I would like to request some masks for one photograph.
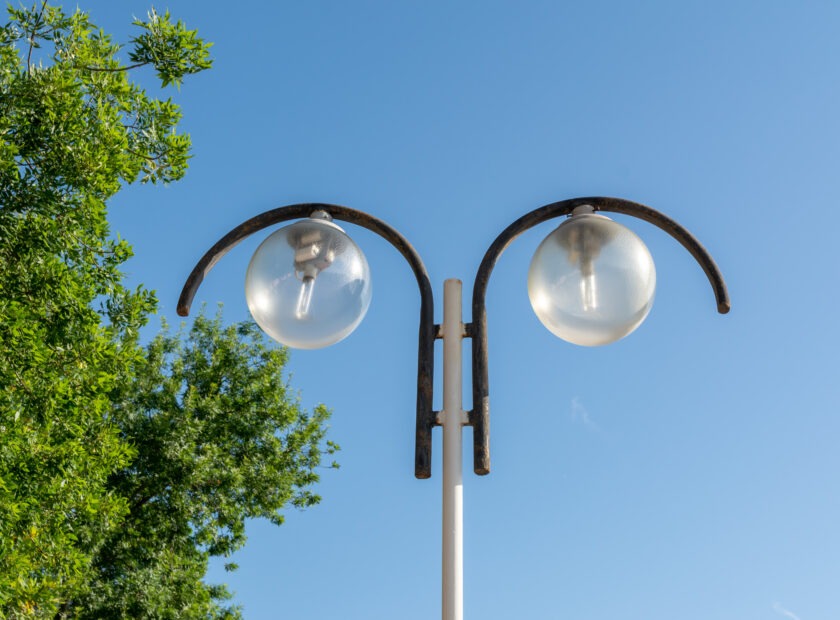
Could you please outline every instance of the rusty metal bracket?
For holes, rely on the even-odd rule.
[[[409,264],[418,283],[421,299],[418,354],[418,369],[415,453],[415,477],[428,479],[431,475],[432,428],[436,423],[436,415],[432,410],[434,359],[434,345],[437,329],[433,321],[434,305],[433,294],[426,268],[416,251],[402,235],[383,221],[366,213],[342,206],[319,203],[304,203],[277,208],[258,215],[237,226],[218,241],[198,262],[190,274],[181,292],[177,309],[179,315],[187,316],[196,293],[203,280],[217,262],[238,243],[254,233],[281,222],[308,217],[315,211],[324,211],[334,219],[351,223],[375,232],[396,248]]]
[[[705,273],[714,291],[718,312],[724,314],[730,310],[730,301],[724,280],[716,264],[704,247],[685,229],[676,222],[658,211],[641,204],[617,198],[601,197],[583,197],[552,203],[530,212],[516,220],[499,235],[487,250],[478,270],[473,288],[472,309],[472,322],[469,331],[472,337],[473,408],[468,414],[473,431],[474,472],[482,476],[490,472],[489,443],[489,387],[487,345],[487,321],[485,303],[486,292],[490,276],[499,257],[513,240],[528,229],[554,218],[570,215],[577,206],[590,205],[594,210],[626,214],[646,221],[664,230],[684,246],[698,262]]]
[[[437,413],[432,410],[434,358],[434,340],[441,337],[440,326],[434,323],[434,303],[432,289],[426,269],[416,251],[402,235],[384,222],[364,212],[337,205],[318,203],[304,203],[277,208],[258,215],[237,226],[223,237],[199,260],[186,281],[178,301],[178,315],[187,316],[196,293],[203,280],[217,262],[238,243],[254,233],[281,222],[309,217],[314,211],[324,211],[333,218],[360,226],[378,234],[396,248],[409,264],[418,283],[421,299],[418,354],[418,376],[415,451],[415,477],[428,479],[431,475],[432,428],[438,424]],[[473,427],[474,472],[480,475],[489,474],[489,391],[487,345],[486,291],[491,273],[500,255],[515,238],[532,227],[551,219],[568,215],[578,206],[591,205],[595,210],[627,214],[652,223],[670,234],[688,250],[704,270],[713,288],[719,313],[729,312],[730,303],[724,280],[715,262],[699,242],[685,229],[662,213],[644,205],[617,198],[589,197],[571,199],[546,205],[523,216],[506,228],[489,247],[481,263],[473,286],[472,321],[464,325],[465,337],[472,339],[473,408],[468,414],[468,425]]]

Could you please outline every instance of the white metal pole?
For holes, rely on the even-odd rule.
[[[462,342],[464,335],[464,325],[462,321],[462,282],[456,279],[447,279],[444,284],[444,315],[442,328],[443,342],[443,410],[440,415],[443,428],[443,519],[442,564],[442,620],[463,620],[463,490],[462,467],[462,429],[467,420],[462,405]]]

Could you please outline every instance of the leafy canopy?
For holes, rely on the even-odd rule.
[[[157,306],[151,290],[125,288],[120,267],[133,253],[128,242],[111,237],[107,217],[107,200],[135,181],[169,184],[182,178],[187,168],[191,140],[177,129],[182,113],[171,99],[156,98],[130,79],[133,70],[153,69],[162,87],[181,86],[186,76],[210,68],[209,45],[180,22],[152,11],[128,46],[128,65],[118,58],[125,49],[92,24],[87,14],[42,4],[8,9],[9,22],[0,29],[0,540],[0,618],[233,618],[240,612],[225,605],[226,589],[202,583],[209,556],[226,555],[245,543],[244,518],[263,516],[280,524],[284,505],[307,507],[319,501],[312,491],[322,454],[334,452],[335,445],[324,441],[327,410],[302,411],[281,379],[286,353],[269,347],[251,324],[223,328],[220,318],[199,318],[186,335],[164,332],[144,348],[137,335]]]

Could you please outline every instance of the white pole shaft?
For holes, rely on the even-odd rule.
[[[462,341],[464,334],[464,326],[462,320],[462,301],[461,280],[449,279],[444,282],[444,314],[442,330],[443,340],[443,410],[442,414],[443,436],[443,498],[442,585],[442,620],[463,620],[463,519],[462,430],[467,417],[462,407]]]

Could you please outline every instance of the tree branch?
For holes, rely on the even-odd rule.
[[[147,495],[141,498],[133,503],[129,510],[129,514],[133,515],[141,508],[155,497],[154,493],[153,495]]]
[[[97,72],[122,72],[127,71],[144,66],[150,64],[149,62],[143,62],[128,66],[115,68],[103,67],[81,66],[75,67],[78,69],[82,69]]]
[[[34,23],[33,29],[29,37],[29,47],[27,57],[27,76],[31,75],[31,58],[34,47],[35,36],[38,30],[39,24],[47,4],[47,0],[44,0]]]
[[[154,163],[158,163],[165,158],[166,153],[162,153],[156,156],[150,156],[139,152],[127,147],[126,150],[133,155]]]

